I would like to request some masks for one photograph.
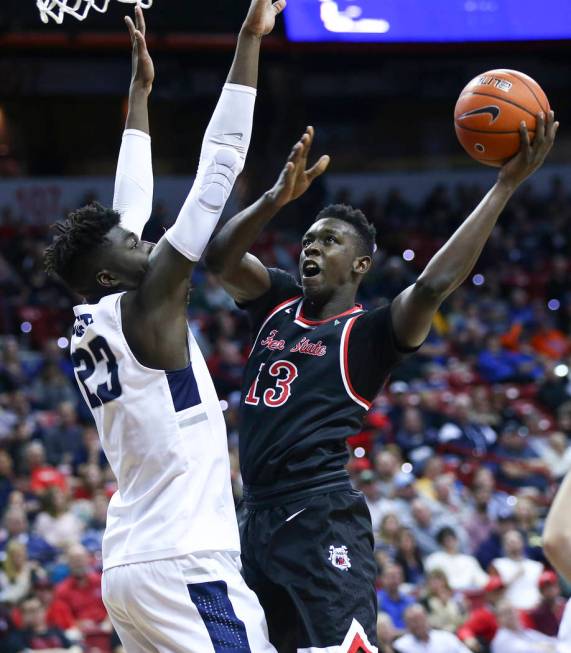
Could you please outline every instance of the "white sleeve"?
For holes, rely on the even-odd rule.
[[[113,203],[113,209],[121,215],[120,226],[135,233],[139,238],[152,212],[153,192],[153,174],[150,136],[144,132],[132,129],[126,129],[123,134],[116,174]]]
[[[189,195],[174,225],[166,232],[165,236],[173,247],[191,261],[198,261],[207,245],[220,217],[238,175],[243,169],[251,138],[256,93],[256,89],[251,87],[226,83],[204,137],[197,174]]]

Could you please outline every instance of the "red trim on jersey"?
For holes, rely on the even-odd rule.
[[[351,382],[349,370],[348,359],[348,353],[350,334],[353,327],[355,323],[358,318],[356,317],[348,321],[347,331],[345,339],[343,344],[344,348],[343,355],[344,369],[347,382],[351,393],[358,399],[362,402],[366,404],[369,409],[372,405],[372,403],[357,393],[354,388]]]
[[[323,320],[311,320],[303,316],[303,302],[301,303],[299,314],[295,317],[299,321],[312,326],[326,323],[332,320],[340,318],[362,310],[362,305],[358,304],[344,312],[340,314],[327,318]]]
[[[262,323],[254,340],[251,347],[249,355],[250,357],[254,350],[260,337],[261,333],[263,329],[272,317],[289,304],[293,305],[296,301],[302,298],[302,296],[295,296],[282,302],[273,308],[266,317]]]
[[[363,640],[360,634],[357,633],[354,638],[349,647],[346,653],[373,653],[372,649],[367,646]]]

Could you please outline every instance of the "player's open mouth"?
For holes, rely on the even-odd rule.
[[[304,278],[308,278],[317,276],[321,271],[321,269],[318,264],[314,261],[310,260],[306,260],[302,266],[302,272]]]

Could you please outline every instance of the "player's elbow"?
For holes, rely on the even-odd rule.
[[[435,278],[421,276],[417,280],[414,286],[414,296],[420,300],[424,305],[439,306],[450,291],[452,281],[443,277]]]
[[[204,259],[204,263],[208,271],[216,275],[222,274],[224,270],[224,262],[223,257],[219,251],[215,241],[215,239],[208,247],[205,253]]]

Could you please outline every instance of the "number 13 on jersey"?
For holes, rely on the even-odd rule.
[[[265,405],[272,408],[281,406],[286,403],[291,395],[291,385],[299,375],[297,367],[292,362],[284,360],[280,360],[272,363],[268,369],[268,374],[275,379],[275,387],[265,389],[262,394],[262,398]],[[260,403],[260,398],[258,395],[258,386],[261,376],[266,364],[262,363],[245,399],[245,404],[256,406]]]

